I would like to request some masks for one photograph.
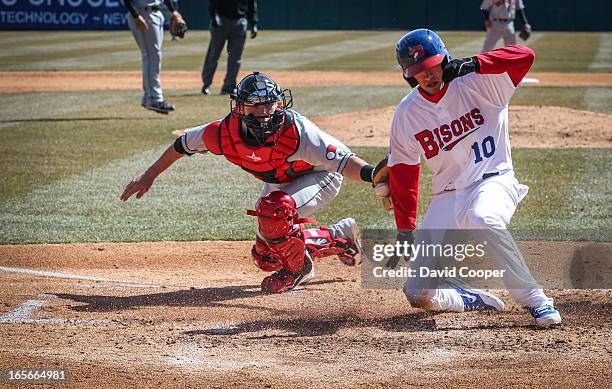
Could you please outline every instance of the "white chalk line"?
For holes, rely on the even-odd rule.
[[[32,275],[40,277],[46,277],[68,279],[84,280],[88,281],[103,282],[116,283],[123,287],[146,288],[161,288],[161,285],[147,284],[143,284],[136,282],[120,280],[116,280],[102,277],[80,275],[69,273],[45,271],[41,270],[0,266],[0,271],[10,273],[15,273]]]
[[[34,313],[36,309],[48,305],[50,301],[42,300],[27,300],[15,309],[1,316],[0,317],[0,324],[98,324],[111,323],[113,320],[105,319],[101,320],[95,319],[77,319],[63,318],[59,319],[41,318],[40,319],[34,318]]]

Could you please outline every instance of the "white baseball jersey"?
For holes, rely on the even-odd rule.
[[[286,160],[290,162],[301,160],[306,162],[314,166],[314,171],[325,171],[342,173],[352,153],[348,147],[334,137],[321,130],[318,126],[302,115],[292,110],[294,116],[294,120],[297,127],[300,139],[297,151]],[[204,130],[209,123],[192,128],[186,131],[181,140],[184,149],[190,153],[202,153],[207,151],[203,138]]]
[[[462,189],[482,179],[485,173],[502,173],[513,169],[512,164],[508,128],[508,103],[516,88],[506,72],[499,74],[482,74],[472,73],[451,82],[445,94],[438,103],[431,102],[424,98],[415,87],[399,104],[392,121],[389,166],[400,164],[416,165],[420,162],[422,155],[432,173],[432,193],[439,193],[445,190]]]
[[[522,0],[483,0],[480,9],[484,10],[489,12],[489,18],[492,19],[498,18],[511,19],[515,19],[516,9],[524,9],[524,5]]]

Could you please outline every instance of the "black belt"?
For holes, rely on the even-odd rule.
[[[494,18],[491,20],[501,22],[508,22],[513,20],[514,19],[506,18]]]
[[[145,12],[146,11],[160,11],[161,8],[159,6],[155,5],[151,6],[144,7]]]
[[[487,173],[483,174],[482,179],[483,180],[485,180],[491,177],[498,176],[499,174],[499,172],[493,172],[491,173]]]

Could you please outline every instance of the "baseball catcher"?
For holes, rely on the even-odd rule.
[[[328,226],[306,229],[304,223],[317,223],[309,215],[329,204],[338,194],[345,176],[351,179],[372,182],[373,167],[352,153],[344,144],[321,130],[307,118],[292,110],[292,96],[290,90],[283,90],[267,75],[255,71],[241,80],[231,98],[230,113],[221,119],[191,128],[173,142],[156,162],[127,185],[121,197],[124,202],[135,194],[138,199],[147,192],[157,177],[177,160],[185,155],[209,152],[223,157],[263,182],[262,196],[248,214],[257,217],[258,231],[251,253],[254,263],[262,270],[274,273],[264,278],[261,287],[266,293],[280,293],[288,291],[314,277],[313,258],[336,255],[345,264],[354,265],[359,254],[358,229],[354,218],[347,218]]]

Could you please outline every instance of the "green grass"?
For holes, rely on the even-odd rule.
[[[392,70],[396,69],[394,49],[396,42],[406,32],[402,31],[269,31],[263,30],[256,39],[247,41],[243,61],[243,70],[263,69],[270,70],[290,69],[325,70]],[[140,70],[138,49],[129,31],[103,32],[60,32],[46,33],[24,32],[0,32],[0,70]],[[612,37],[611,33],[588,33],[539,32],[527,43],[536,50],[537,58],[533,71],[577,72],[588,71],[612,71],[612,59],[606,50],[598,58],[599,48],[603,41],[609,41]],[[167,70],[200,70],[209,40],[209,31],[189,31],[186,39],[171,43],[166,33],[163,67]],[[477,53],[482,45],[484,32],[459,32],[439,31],[441,36],[452,55],[472,55]],[[219,64],[220,70],[225,68],[226,56],[224,51]],[[590,66],[596,60],[600,65],[594,67]]]
[[[178,106],[176,114],[162,116],[140,108],[140,91],[114,91],[2,94],[0,118],[0,243],[17,243],[223,239],[251,239],[255,229],[254,219],[244,215],[257,199],[262,184],[220,158],[208,155],[182,159],[159,179],[151,191],[140,201],[121,202],[117,199],[127,181],[145,169],[174,138],[170,130],[199,125],[227,114],[229,106],[227,96],[202,96],[199,91],[165,90],[167,99]],[[511,225],[514,230],[531,231],[548,239],[610,239],[610,222],[612,150],[606,149],[547,150],[513,149],[517,177],[531,188],[528,198],[520,205]],[[311,69],[394,70],[393,47],[402,32],[264,31],[256,40],[248,42],[243,69]],[[85,32],[1,32],[0,37],[0,70],[42,69],[87,70],[140,70],[137,48],[128,32],[95,33]],[[294,88],[295,109],[310,117],[396,105],[408,91],[409,87],[354,86]],[[532,43],[538,54],[535,71],[612,71],[596,45],[611,34],[586,33],[582,34],[545,33]],[[584,88],[539,87],[519,89],[511,104],[560,106],[612,114],[612,87]],[[347,182],[333,205],[315,216],[325,224],[347,216],[354,216],[364,228],[392,228],[394,219],[380,208],[367,184]],[[164,69],[199,70],[208,41],[207,31],[190,31],[186,41],[165,43]],[[474,32],[440,33],[451,51],[468,52],[478,46],[484,34]],[[425,212],[429,197],[429,173],[424,169],[421,185],[420,216]],[[385,154],[385,148],[353,148],[371,162]],[[73,48],[77,43],[89,46],[84,50]]]
[[[598,52],[600,33],[560,32],[555,33],[547,33],[541,38],[531,45],[537,56],[532,71],[537,72],[584,72],[594,60]],[[607,72],[612,71],[612,66],[609,62]]]
[[[575,87],[569,88],[565,87],[527,87],[519,88],[511,100],[511,104],[533,106],[531,105],[555,106],[612,114],[612,87],[605,87]]]
[[[251,239],[255,231],[255,220],[245,214],[246,209],[253,208],[262,184],[222,158],[209,155],[200,155],[182,159],[158,179],[151,191],[140,200],[123,203],[118,198],[123,186],[134,175],[140,172],[163,151],[163,147],[156,147],[104,165],[35,189],[22,196],[15,196],[0,204],[0,243],[80,242],[85,241],[142,241],[220,239]],[[600,240],[609,239],[610,190],[605,185],[610,182],[610,173],[602,173],[612,162],[612,153],[609,149],[543,150],[518,149],[514,153],[517,177],[531,188],[530,194],[519,208],[512,223],[512,229],[538,231],[536,237]],[[393,216],[384,212],[366,184],[346,181],[340,196],[330,206],[315,216],[322,223],[329,223],[348,216],[355,217],[363,228],[393,228]],[[429,175],[426,170],[422,175],[419,214],[423,215],[430,197]],[[353,148],[356,152],[372,162],[386,153],[384,148]]]

